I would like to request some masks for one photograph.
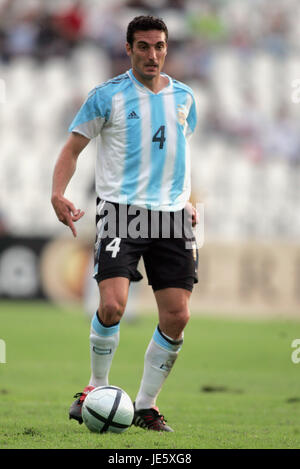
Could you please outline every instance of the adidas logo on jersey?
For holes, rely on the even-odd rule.
[[[139,116],[135,113],[134,109],[128,116],[127,118],[130,119],[139,119]]]

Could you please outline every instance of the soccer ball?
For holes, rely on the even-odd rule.
[[[124,432],[132,423],[134,414],[134,408],[131,400],[127,393],[119,387],[113,386],[100,386],[89,392],[84,401],[82,408],[82,417],[85,424],[91,432],[103,433],[108,431],[116,433]]]

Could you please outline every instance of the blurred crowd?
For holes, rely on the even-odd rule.
[[[224,47],[235,52],[244,68],[248,67],[252,57],[259,53],[265,53],[274,59],[282,69],[290,54],[299,54],[299,31],[297,19],[300,13],[300,3],[296,0],[227,0],[114,0],[108,1],[82,0],[48,0],[0,0],[0,62],[7,64],[16,57],[25,56],[34,57],[39,64],[53,57],[71,58],[73,51],[85,44],[94,44],[107,54],[111,65],[110,76],[115,76],[128,68],[128,60],[124,47],[126,25],[130,19],[138,14],[153,14],[165,18],[170,30],[169,52],[165,72],[187,83],[197,81],[209,96],[209,107],[203,119],[206,136],[217,134],[236,143],[243,142],[243,148],[251,159],[258,161],[266,157],[283,154],[293,164],[300,163],[300,142],[298,130],[286,104],[286,98],[279,102],[270,122],[256,104],[255,98],[247,88],[242,90],[243,106],[239,115],[232,116],[227,113],[226,106],[222,108],[216,98],[217,91],[212,84],[215,73],[214,58]]]
[[[300,135],[299,131],[300,103],[292,102],[292,80],[300,78],[300,25],[300,0],[13,0],[0,0],[0,79],[6,80],[8,98],[4,111],[0,116],[1,157],[4,162],[2,180],[0,175],[2,218],[0,212],[0,232],[6,226],[24,230],[25,220],[29,230],[57,229],[57,221],[41,218],[49,196],[45,193],[35,216],[40,222],[39,227],[29,221],[34,217],[32,199],[27,200],[28,211],[23,224],[18,225],[20,218],[11,219],[15,211],[5,207],[5,200],[14,206],[12,194],[15,187],[15,200],[19,201],[18,192],[25,179],[24,170],[31,176],[28,162],[24,165],[23,158],[16,165],[12,159],[20,156],[16,149],[27,144],[27,157],[31,157],[33,165],[40,165],[42,183],[51,179],[52,163],[57,154],[55,143],[64,138],[69,124],[90,86],[122,73],[130,67],[128,58],[125,52],[126,28],[131,18],[143,14],[151,14],[164,18],[169,29],[169,47],[164,72],[192,86],[195,92],[199,114],[199,124],[192,142],[197,169],[194,174],[211,195],[210,214],[214,213],[221,233],[224,228],[223,207],[218,213],[219,201],[226,205],[226,223],[234,225],[237,219],[233,201],[241,203],[244,214],[243,196],[253,205],[253,195],[246,185],[230,179],[229,173],[235,174],[234,168],[245,164],[245,174],[254,173],[252,188],[266,192],[265,199],[269,198],[275,206],[273,179],[286,190],[278,189],[283,205],[290,196],[291,213],[298,212],[300,193],[298,174],[300,167]],[[281,225],[285,216],[286,233],[296,224],[287,211],[278,206],[278,219]],[[94,199],[90,182],[90,168],[87,167],[86,200]],[[261,214],[248,218],[256,221],[252,232],[259,233]],[[50,111],[57,116],[53,122],[46,117]],[[261,173],[262,184],[257,183],[256,176]],[[300,233],[300,215],[297,227],[295,234]],[[29,115],[26,104],[30,102],[31,110]],[[44,160],[39,157],[44,153],[48,156]],[[271,170],[278,166],[278,174]],[[232,203],[232,214],[227,208]]]
[[[229,0],[112,0],[107,2],[91,0],[51,0],[0,0],[0,58],[5,62],[16,56],[29,54],[40,60],[45,60],[54,55],[68,56],[73,49],[83,41],[94,41],[112,53],[123,50],[124,30],[122,20],[123,15],[138,12],[164,16],[174,23],[175,34],[171,39],[174,44],[184,51],[188,50],[190,59],[189,73],[193,76],[205,73],[207,57],[217,45],[230,45],[244,54],[248,54],[259,48],[281,57],[289,53],[292,48],[299,48],[297,15],[300,11],[298,0],[272,0],[271,6],[269,0],[253,0],[249,1]]]

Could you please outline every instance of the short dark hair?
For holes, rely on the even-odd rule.
[[[166,42],[168,42],[168,30],[166,25],[161,18],[156,17],[150,16],[139,16],[134,18],[129,24],[127,30],[127,41],[132,48],[133,44],[134,38],[134,33],[137,31],[144,31],[155,30],[164,31],[166,38]]]

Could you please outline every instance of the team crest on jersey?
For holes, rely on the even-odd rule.
[[[182,105],[178,105],[177,108],[177,119],[180,125],[185,125],[185,124],[187,117],[187,111],[186,106]]]

